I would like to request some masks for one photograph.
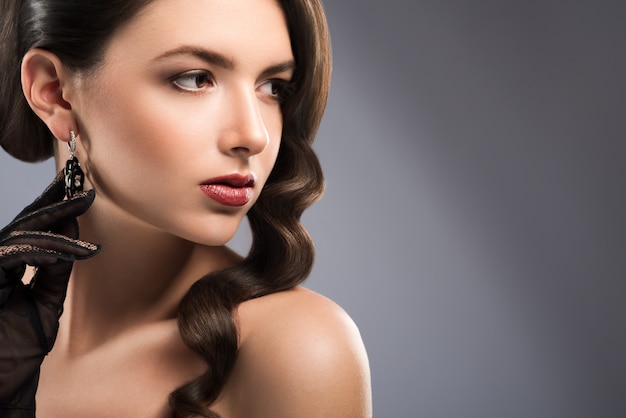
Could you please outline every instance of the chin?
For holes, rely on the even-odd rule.
[[[230,229],[226,230],[226,229],[218,231],[213,230],[204,234],[200,231],[194,231],[194,233],[188,234],[182,235],[184,236],[178,235],[182,238],[186,240],[195,244],[206,246],[216,247],[221,246],[225,246],[228,242],[232,240],[237,230],[236,228]]]

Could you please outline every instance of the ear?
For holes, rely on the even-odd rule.
[[[55,54],[41,49],[28,50],[23,59],[21,73],[23,92],[30,106],[37,116],[45,123],[56,138],[64,141],[69,142],[69,130],[77,131],[76,123],[73,116],[71,104],[66,100],[67,92],[71,85],[72,74]]]

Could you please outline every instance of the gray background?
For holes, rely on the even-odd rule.
[[[305,222],[318,246],[318,262],[308,285],[340,303],[359,325],[369,353],[373,377],[375,415],[382,418],[425,417],[625,418],[626,414],[626,276],[625,119],[626,99],[626,3],[618,1],[422,1],[326,0],[334,46],[335,74],[329,106],[316,146],[328,177],[326,197],[305,214]],[[42,189],[53,173],[50,162],[32,167],[0,155],[0,221],[4,224]],[[245,233],[234,241],[237,248],[246,248]]]

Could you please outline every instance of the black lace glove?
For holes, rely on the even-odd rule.
[[[61,314],[73,261],[90,257],[98,253],[99,247],[93,244],[78,240],[78,226],[76,218],[90,207],[95,197],[94,190],[79,193],[64,201],[64,177],[60,172],[54,182],[32,204],[27,207],[6,227],[0,231],[0,417],[35,417],[35,395],[38,383],[40,366],[46,354],[51,350],[57,335],[59,318]],[[37,270],[29,285],[23,284],[21,280],[27,265],[35,266]]]

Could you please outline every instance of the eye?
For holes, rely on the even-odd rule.
[[[179,74],[172,78],[171,81],[177,88],[187,91],[193,92],[197,92],[212,86],[213,84],[212,75],[208,72],[204,70],[193,70]]]
[[[267,81],[260,85],[258,89],[262,94],[266,95],[279,102],[283,102],[285,100],[294,92],[295,88],[294,84],[285,80],[277,79],[272,79]]]

